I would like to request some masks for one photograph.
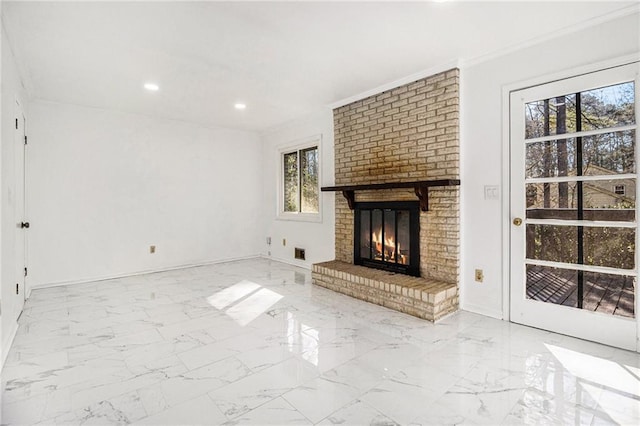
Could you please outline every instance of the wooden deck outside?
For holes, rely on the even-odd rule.
[[[584,272],[583,309],[614,315],[634,318],[634,278],[630,277]],[[577,307],[577,271],[552,268],[533,265],[527,265],[527,297],[531,299],[568,306]]]

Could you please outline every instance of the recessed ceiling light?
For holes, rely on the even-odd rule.
[[[236,103],[234,106],[235,108],[239,110],[243,110],[246,109],[246,104],[242,103]]]
[[[159,86],[158,85],[154,83],[149,82],[144,84],[144,88],[150,91],[157,91],[159,90]]]

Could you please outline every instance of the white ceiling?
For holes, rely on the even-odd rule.
[[[538,2],[335,2],[76,2],[5,2],[3,6],[3,17],[10,42],[32,98],[86,105],[202,124],[252,130],[263,130],[305,115],[319,108],[413,74],[463,60],[475,59],[544,37],[630,7],[636,1]],[[141,87],[146,80],[160,84],[160,92],[150,93]],[[233,104],[242,101],[248,105],[245,111],[234,110]]]

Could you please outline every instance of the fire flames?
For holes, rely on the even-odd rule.
[[[395,253],[396,243],[393,237],[384,238],[384,243],[383,245],[382,229],[373,232],[372,239],[372,245],[374,249],[374,259],[389,262],[396,262],[396,251]],[[397,250],[398,256],[397,263],[406,264],[408,259],[407,256],[402,254],[400,243],[397,243]]]

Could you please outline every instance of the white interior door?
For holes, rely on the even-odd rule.
[[[636,283],[638,276],[637,187],[638,153],[636,148],[638,104],[638,63],[627,65],[513,92],[510,98],[511,230],[510,235],[511,251],[510,312],[512,321],[632,350],[637,350],[637,298]]]
[[[16,278],[16,294],[21,299],[20,306],[23,306],[26,296],[26,238],[26,232],[29,226],[26,216],[26,198],[25,194],[26,188],[25,182],[26,146],[26,119],[20,103],[16,100],[16,128],[14,141],[15,171],[15,178],[16,188],[14,209],[15,207],[16,229],[16,233],[14,241],[14,250],[16,270],[15,274]]]

